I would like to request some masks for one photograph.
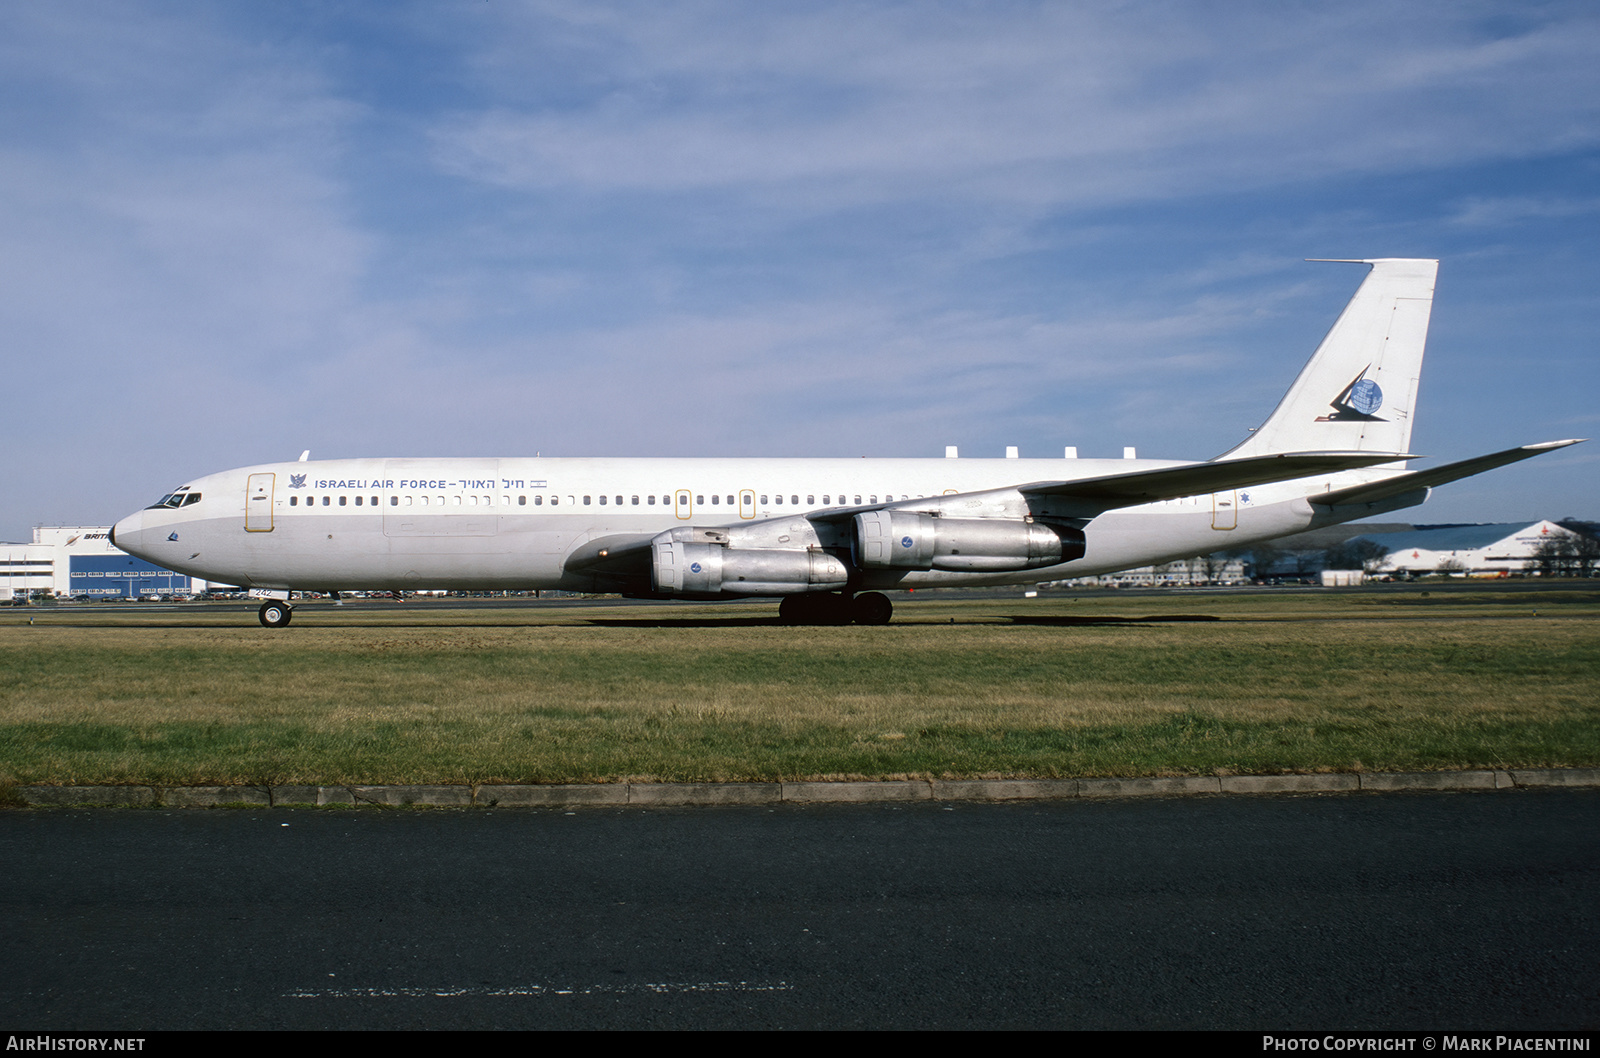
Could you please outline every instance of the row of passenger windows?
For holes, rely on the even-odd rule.
[[[389,506],[493,506],[493,497],[488,495],[419,495],[390,495]],[[339,506],[349,506],[351,497],[344,495],[305,496],[305,506]],[[879,503],[878,494],[848,496],[838,493],[838,506]],[[711,494],[709,502],[710,506],[735,506],[738,502],[736,496]],[[773,505],[785,505],[785,496],[781,494],[762,494],[756,502],[761,506]],[[379,496],[353,496],[353,506],[380,506]],[[625,505],[624,495],[598,495],[598,505]],[[821,495],[821,507],[834,506],[833,493]],[[673,506],[672,494],[660,495],[659,504],[665,506]],[[787,504],[797,506],[802,503],[800,494],[789,494]],[[816,494],[806,494],[805,503],[809,508],[817,505]],[[706,494],[695,494],[694,503],[703,506],[707,504]],[[544,505],[545,496],[536,493],[532,498],[534,506]],[[644,505],[657,505],[657,495],[644,496]],[[642,503],[640,495],[633,495],[626,502],[636,507]],[[528,506],[528,496],[516,496],[516,506]],[[301,497],[293,494],[289,499],[290,507],[299,506]],[[552,494],[548,498],[551,506],[559,506],[560,496]],[[596,497],[586,495],[581,498],[582,505],[591,505]],[[512,506],[512,500],[509,495],[501,496],[503,506]],[[894,494],[884,494],[884,502],[894,501]],[[905,500],[910,496],[901,493],[898,499]],[[190,502],[200,497],[195,493]]]
[[[838,505],[843,505],[879,502],[877,494],[873,494],[864,501],[862,495],[855,495],[853,499],[844,494],[838,494]],[[769,506],[769,496],[772,505],[784,505],[786,501],[784,494],[761,494],[755,502],[760,506]],[[711,506],[727,505],[732,506],[738,502],[734,495],[719,496],[713,493],[708,500]],[[611,497],[601,495],[597,497],[600,506],[613,502],[619,506],[624,505],[625,497],[621,495]],[[821,506],[834,506],[833,494],[822,494]],[[804,503],[811,508],[817,506],[816,494],[806,494]],[[789,494],[787,504],[799,506],[802,498],[797,494]],[[705,506],[708,498],[703,494],[695,494],[694,504]],[[631,505],[641,505],[641,496],[633,495],[626,501]],[[661,505],[670,505],[674,502],[671,495],[663,495],[660,499]],[[653,494],[644,497],[645,505],[654,505],[657,501]],[[894,494],[884,494],[885,502],[895,500]],[[582,503],[586,505],[591,504],[591,496],[583,496]],[[908,495],[900,495],[900,500],[908,499]]]

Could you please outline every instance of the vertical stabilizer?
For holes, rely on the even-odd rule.
[[[1404,452],[1408,450],[1438,262],[1426,259],[1378,259],[1355,262],[1372,266],[1370,272],[1271,416],[1248,440],[1218,458],[1232,459],[1286,452],[1323,451]]]

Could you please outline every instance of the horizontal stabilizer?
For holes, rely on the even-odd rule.
[[[1375,503],[1412,491],[1444,484],[1581,442],[1586,439],[1570,439],[1523,446],[1445,465],[1426,471],[1408,472],[1377,482],[1356,486],[1307,498],[1318,506],[1334,506]]]
[[[1294,452],[1189,464],[1174,467],[1078,480],[1034,483],[1019,487],[1027,495],[1056,496],[1089,501],[1102,510],[1344,471],[1412,458],[1405,453],[1347,452]]]

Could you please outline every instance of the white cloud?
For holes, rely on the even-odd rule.
[[[9,386],[36,399],[0,422],[4,494],[31,498],[14,520],[103,519],[192,473],[292,454],[641,453],[937,453],[943,444],[1136,443],[1151,454],[1189,455],[1258,421],[1338,308],[1340,283],[1297,257],[1451,252],[1450,291],[1487,228],[1518,253],[1517,220],[1592,215],[1592,198],[1545,188],[1427,181],[1465,165],[1595,145],[1600,18],[1588,6],[1180,4],[414,4],[383,11],[333,6],[311,18],[270,7],[119,3],[9,6],[0,15],[0,304]],[[1522,405],[1507,389],[1538,374],[1531,363],[1495,394],[1518,417],[1567,415],[1584,379]],[[1373,206],[1374,175],[1400,173],[1428,187],[1402,208]],[[1588,354],[1527,336],[1539,357]],[[1285,187],[1316,190],[1290,206]]]
[[[1473,196],[1460,201],[1449,222],[1468,227],[1492,227],[1518,223],[1527,220],[1547,219],[1580,216],[1600,211],[1600,198],[1583,198],[1518,196],[1484,197]]]
[[[979,9],[926,5],[870,9],[827,5],[783,13],[717,4],[632,7],[596,16],[589,6],[540,5],[503,37],[484,64],[501,84],[550,61],[551,55],[580,23],[587,43],[604,38],[576,98],[515,104],[513,92],[481,111],[460,113],[438,130],[438,156],[451,170],[510,187],[742,192],[836,205],[951,193],[1018,203],[1093,204],[1359,172],[1396,172],[1489,157],[1514,157],[1595,143],[1600,81],[1588,60],[1600,44],[1600,22],[1584,8],[1557,8],[1548,20],[1516,35],[1489,36],[1472,5],[1348,5],[1322,12],[1272,5],[991,6]]]

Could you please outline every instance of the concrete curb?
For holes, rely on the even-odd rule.
[[[268,807],[347,805],[467,807],[561,807],[594,805],[687,806],[910,802],[915,801],[1004,801],[1161,796],[1474,790],[1494,790],[1542,787],[1577,788],[1600,787],[1600,769],[1516,769],[1447,772],[1034,780],[917,780],[872,782],[668,783],[614,783],[571,785],[219,786],[189,787],[117,786],[18,786],[11,790],[27,806]]]

